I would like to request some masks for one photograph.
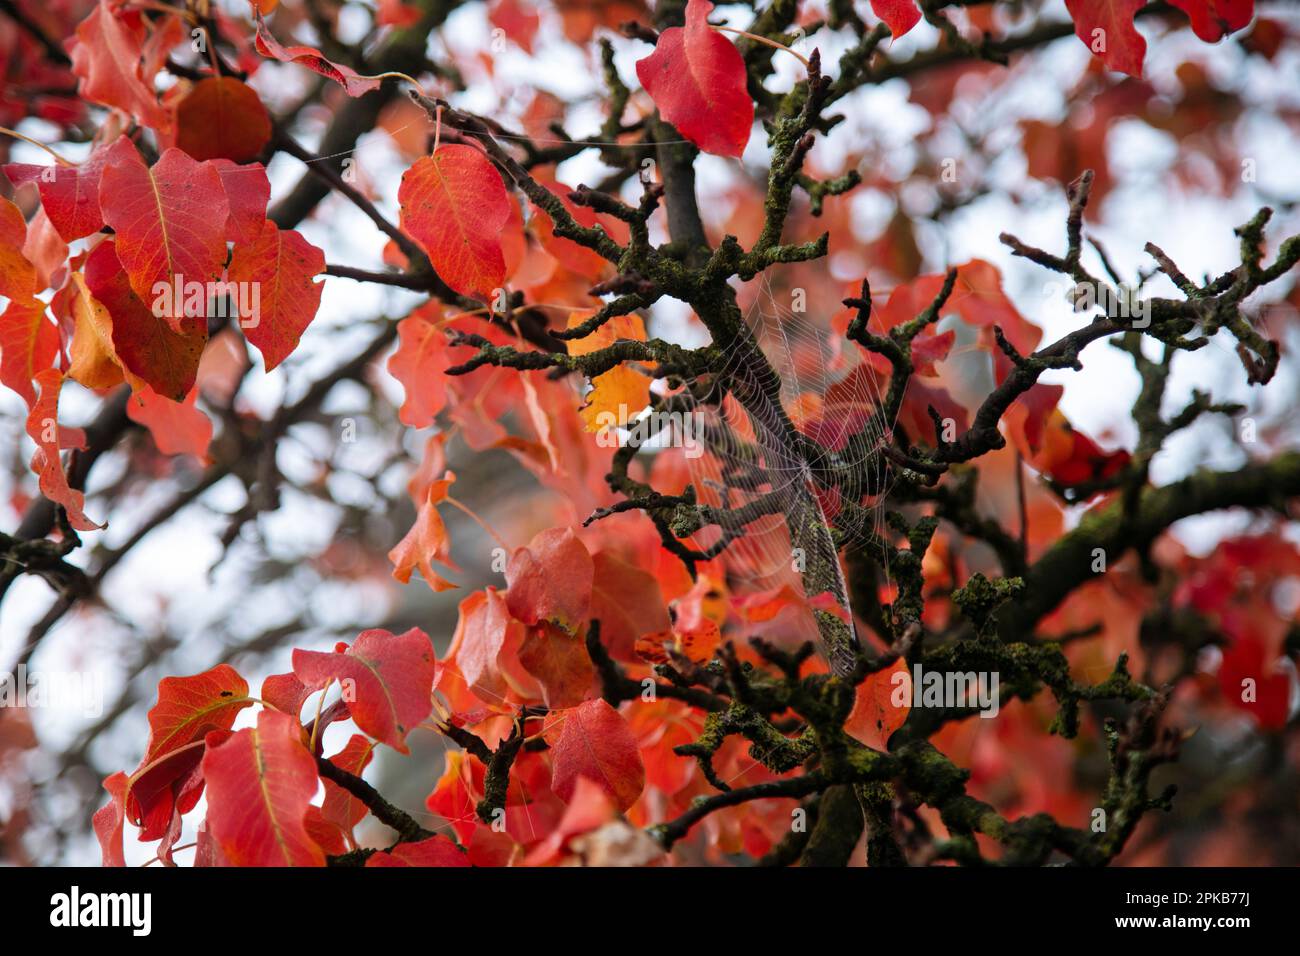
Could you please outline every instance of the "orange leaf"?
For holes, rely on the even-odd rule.
[[[30,408],[36,403],[36,394],[31,383],[42,370],[50,369],[59,353],[60,337],[58,329],[47,317],[44,304],[38,298],[21,299],[13,298],[0,316],[0,382],[21,395]]]
[[[416,521],[403,539],[389,552],[388,557],[394,566],[393,577],[401,583],[409,583],[412,571],[418,568],[426,582],[433,590],[438,592],[455,588],[455,584],[446,580],[433,569],[432,562],[436,561],[454,569],[455,565],[450,558],[450,541],[437,507],[447,496],[448,488],[455,479],[454,473],[447,472],[445,478],[430,484],[424,502],[419,506]]]
[[[197,160],[224,158],[239,163],[254,159],[259,155],[271,136],[271,120],[257,93],[250,87],[234,77],[214,76],[202,79],[175,105],[176,145]]]
[[[261,353],[268,372],[282,362],[297,346],[301,336],[316,315],[324,286],[314,280],[326,266],[324,253],[293,230],[282,230],[266,219],[255,241],[236,244],[227,275],[228,281],[237,284],[241,308],[240,325],[246,337]]]
[[[646,374],[626,365],[621,365],[594,377],[581,414],[588,431],[597,432],[609,427],[629,424],[649,403],[651,378]],[[646,336],[642,319],[635,314],[612,318],[594,333],[569,343],[569,353],[578,356],[609,346],[620,339],[644,341]],[[593,313],[575,312],[570,316],[568,327],[573,329]]]
[[[399,411],[399,419],[405,425],[416,428],[427,428],[446,404],[447,398],[445,371],[449,366],[446,339],[439,322],[440,310],[436,305],[425,305],[399,321],[397,327],[399,346],[387,363],[387,371],[402,384],[406,397]]]
[[[129,419],[148,428],[159,451],[165,455],[191,454],[205,463],[213,432],[213,424],[204,412],[196,407],[198,388],[192,389],[184,401],[178,402],[157,394],[152,388],[146,386],[132,394],[126,407]]]
[[[71,488],[64,473],[60,456],[63,440],[71,430],[61,428],[57,422],[58,399],[63,380],[63,373],[56,369],[50,368],[37,373],[35,380],[39,390],[39,397],[32,407],[26,423],[27,432],[38,445],[31,463],[32,470],[38,474],[40,491],[48,499],[65,507],[71,527],[79,531],[97,530],[105,526],[92,522],[84,513],[84,496],[81,491]]]
[[[71,309],[74,320],[74,332],[69,351],[71,362],[67,375],[87,388],[97,389],[108,388],[123,382],[123,372],[113,349],[111,318],[106,307],[94,298],[87,287],[82,273],[72,273],[70,285],[72,296]]]
[[[503,599],[495,588],[475,592],[460,603],[458,623],[447,657],[459,670],[466,684],[483,700],[495,701],[505,698],[507,687],[498,659],[503,649],[509,644],[517,646],[522,639],[523,625],[511,618]]]
[[[239,711],[252,704],[247,682],[229,665],[221,664],[203,673],[187,677],[166,677],[159,682],[157,702],[148,714],[150,736],[144,759],[148,763],[172,751],[202,738],[211,730],[230,730]]]
[[[854,708],[844,726],[844,731],[866,746],[882,751],[886,749],[889,738],[906,720],[911,708],[912,684],[906,661],[900,659],[890,668],[871,674],[856,688]]]
[[[650,574],[603,551],[593,556],[594,568],[591,610],[589,614],[601,622],[600,640],[616,660],[633,661],[636,641],[645,635],[667,630],[671,624],[658,581]]]
[[[507,273],[500,234],[510,218],[510,199],[499,173],[482,151],[464,144],[441,145],[433,155],[421,158],[404,173],[398,193],[401,226],[423,247],[439,276],[456,292],[490,302],[495,290],[502,287]]]

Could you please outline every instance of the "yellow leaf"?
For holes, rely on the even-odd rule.
[[[644,373],[625,364],[596,376],[591,382],[592,387],[580,412],[588,432],[598,432],[612,425],[627,425],[649,404],[651,378]],[[641,318],[633,314],[614,317],[593,333],[570,343],[569,352],[573,355],[584,355],[610,346],[619,340],[645,341],[646,335]],[[592,312],[576,312],[570,315],[568,327],[572,328],[591,318]]]
[[[72,309],[75,321],[74,333],[70,347],[71,364],[68,371],[69,376],[87,388],[98,389],[113,387],[123,382],[124,377],[113,348],[111,319],[107,309],[91,295],[85,284],[84,278],[80,272],[71,275],[75,288],[72,302]]]

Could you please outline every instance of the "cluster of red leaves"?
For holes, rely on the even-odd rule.
[[[1147,42],[1138,31],[1134,21],[1135,15],[1146,5],[1145,0],[1066,0],[1066,6],[1074,23],[1077,36],[1110,69],[1134,76],[1141,76]],[[1201,40],[1212,43],[1248,25],[1254,14],[1254,0],[1170,0],[1171,5],[1183,11],[1191,21],[1192,29]],[[921,11],[916,0],[871,0],[871,8],[888,26],[893,37],[898,38],[909,32],[921,19]]]
[[[272,369],[290,355],[319,306],[324,257],[296,232],[280,230],[265,218],[270,187],[256,158],[271,138],[271,121],[257,94],[239,79],[215,76],[178,84],[159,98],[152,81],[185,34],[179,17],[147,18],[110,0],[100,0],[77,26],[69,54],[82,98],[115,109],[87,160],[43,167],[13,163],[4,170],[15,185],[33,184],[41,207],[29,224],[11,203],[0,208],[0,290],[11,302],[0,317],[0,378],[35,410],[38,373],[61,368],[58,384],[47,375],[34,467],[82,531],[98,526],[83,514],[79,498],[54,471],[58,467],[57,392],[64,376],[99,391],[128,381],[132,388],[131,415],[151,429],[161,451],[205,455],[212,425],[194,403],[194,387],[207,338],[208,293],[200,292],[192,307],[182,284],[225,282],[262,289],[260,316],[240,316],[245,336]],[[489,159],[476,147],[452,143],[419,160],[404,174],[399,194],[402,227],[420,244],[443,279],[458,292],[490,301],[509,279],[524,289],[553,289],[557,265],[568,275],[567,286],[601,278],[606,265],[590,251],[552,234],[547,214],[533,207],[528,224]],[[739,157],[749,139],[754,111],[742,58],[732,43],[708,24],[709,0],[689,0],[684,27],[664,30],[651,54],[637,63],[637,74],[663,116],[705,151]],[[1080,31],[1110,67],[1138,73],[1143,45],[1128,7],[1078,0],[1070,6]],[[254,49],[265,57],[305,66],[359,96],[378,88],[379,78],[361,77],[310,48],[277,42],[256,7]],[[1067,484],[1103,475],[1113,462],[1077,434],[1056,442],[1043,469]],[[1182,0],[1197,34],[1210,42],[1250,21],[1253,0]],[[1033,408],[1024,425],[1029,451],[1038,454],[1044,421],[1056,402],[1042,385],[1021,402]],[[873,0],[873,8],[900,37],[920,20],[912,0]],[[516,42],[527,48],[534,19],[525,8],[499,3],[492,12]],[[151,128],[164,152],[152,167],[146,165],[116,118]],[[617,239],[625,226],[572,205],[564,186],[553,189],[583,226],[598,222]],[[918,435],[932,429],[925,414],[925,385],[914,385],[908,415]],[[620,400],[643,383],[610,373],[603,396]],[[223,32],[237,39],[243,67],[258,63],[237,26],[218,13]],[[178,300],[161,316],[155,289],[175,283]],[[986,331],[996,318],[985,314],[974,323]],[[969,279],[977,295],[986,274]],[[995,355],[999,381],[1007,362]],[[88,240],[78,253],[67,244]]]
[[[455,832],[372,855],[370,865],[547,864],[614,853],[648,862],[656,853],[618,827],[668,820],[711,789],[697,766],[673,753],[701,730],[700,712],[669,699],[606,704],[587,643],[594,620],[605,652],[639,680],[659,661],[708,661],[723,640],[770,632],[810,634],[811,609],[789,581],[744,596],[727,594],[725,558],[691,582],[641,521],[624,515],[579,533],[562,523],[509,554],[505,590],[489,588],[463,599],[455,639],[441,662],[424,633],[368,631],[332,652],[295,651],[292,672],[267,678],[257,699],[231,667],[161,682],[141,765],[104,781],[112,800],[94,820],[107,863],[121,863],[128,822],[170,863],[183,818],[207,792],[208,812],[199,829],[198,864],[317,864],[352,847],[366,806],[319,772],[321,758],[359,777],[379,743],[405,754],[409,734],[421,726],[463,728],[494,748],[518,731],[547,746],[524,748],[515,760],[499,826],[481,820],[474,809],[486,796],[486,766],[470,753],[453,752],[427,803]],[[319,307],[324,256],[299,235],[266,220],[271,187],[259,162],[273,129],[257,93],[238,79],[214,76],[156,91],[155,78],[187,33],[179,16],[147,16],[112,0],[53,7],[47,17],[77,22],[69,71],[52,71],[50,87],[75,79],[81,99],[112,110],[86,159],[76,164],[6,166],[5,173],[39,208],[28,222],[14,203],[0,202],[0,380],[25,399],[41,492],[66,508],[74,528],[95,528],[60,466],[60,451],[85,442],[80,431],[58,426],[58,397],[67,378],[93,391],[130,385],[130,415],[150,428],[161,452],[205,454],[212,426],[195,404],[199,364],[208,343],[206,295],[195,310],[156,308],[155,287],[184,282],[259,283],[260,320],[240,326],[270,371],[292,352]],[[600,411],[644,407],[650,379],[638,368],[607,371],[580,397],[569,383],[486,368],[449,380],[446,331],[473,331],[498,344],[516,344],[505,331],[430,303],[403,319],[389,369],[405,388],[401,422],[417,429],[447,419],[473,449],[504,448],[564,498],[574,520],[609,502],[603,482],[611,454],[591,441]],[[451,289],[489,302],[506,283],[536,302],[594,302],[587,291],[612,268],[589,250],[557,235],[547,213],[515,195],[480,148],[455,142],[416,159],[401,179],[401,222]],[[705,152],[738,158],[749,143],[754,115],[743,59],[732,41],[709,25],[709,0],[689,0],[684,27],[665,30],[635,71],[659,114]],[[1184,600],[1214,613],[1229,641],[1216,674],[1226,699],[1271,728],[1285,720],[1279,638],[1244,627],[1240,596],[1217,593],[1213,582],[1274,558],[1246,541],[1207,560]],[[1008,435],[1029,466],[1066,486],[1110,476],[1128,460],[1073,429],[1057,407],[1061,388],[1040,384],[1020,399],[1007,418]],[[391,554],[394,577],[405,583],[416,569],[435,590],[454,586],[433,565],[456,570],[439,507],[452,500],[442,432],[432,437],[409,486],[417,521]],[[992,329],[1026,355],[1042,336],[1005,297],[995,267],[978,260],[963,264],[945,313],[973,328],[999,383],[1011,369]],[[921,335],[900,426],[919,439],[938,442],[929,408],[964,431],[970,411],[939,382],[955,338],[951,328]],[[280,44],[262,18],[274,4],[261,4],[250,30],[213,11],[246,72],[256,71],[262,57],[307,68],[360,97],[379,85],[307,47]],[[1137,0],[1068,0],[1079,36],[1108,68],[1139,74],[1146,44],[1133,25]],[[788,809],[776,801],[712,814],[705,827],[712,852],[761,854],[788,829]],[[848,730],[879,748],[909,713],[896,694],[898,668],[872,676],[860,689]],[[1176,0],[1200,38],[1211,43],[1251,20],[1253,0]],[[944,280],[931,274],[900,284],[872,311],[871,330],[882,334],[923,310]],[[557,4],[571,41],[644,12],[635,0],[593,9],[568,1]],[[489,16],[522,49],[530,48],[539,18],[525,0],[496,0]],[[753,783],[773,776],[732,741],[713,760],[722,779]],[[871,0],[872,10],[901,38],[921,20],[915,0]],[[800,401],[798,420],[812,433],[847,410],[833,407],[847,389]],[[564,184],[547,183],[575,219],[625,241],[626,224],[574,205]],[[1061,530],[1061,507],[1036,500],[1030,509],[1030,546]],[[646,332],[629,316],[572,346],[575,354]],[[953,577],[958,556],[941,543],[925,567],[936,592]],[[320,753],[326,727],[346,718],[360,731],[334,756]],[[656,486],[685,482],[680,456],[665,453],[654,462]],[[147,164],[127,128],[151,130],[160,158]],[[1264,676],[1256,700],[1233,703],[1242,677]],[[409,25],[413,10],[385,1],[381,23]],[[522,410],[526,434],[508,434],[499,421],[507,410]],[[28,37],[5,32],[6,51],[30,54]],[[255,725],[233,729],[240,711],[260,703]],[[67,120],[69,106],[41,102],[40,114]],[[975,781],[995,779],[1000,760],[988,758]],[[937,598],[925,613],[942,617],[951,611]],[[851,315],[843,312],[830,330],[841,337]],[[1129,86],[1111,114],[1131,110]],[[863,369],[889,372],[865,353]]]
[[[267,678],[259,697],[225,664],[193,678],[164,678],[149,718],[151,737],[138,769],[105,780],[112,801],[95,816],[106,863],[122,865],[124,824],[138,826],[140,841],[160,841],[159,858],[169,863],[183,819],[207,787],[209,811],[199,827],[198,865],[313,864],[357,846],[354,830],[368,809],[317,771],[325,728],[347,718],[360,730],[329,761],[360,777],[379,743],[406,754],[410,732],[453,727],[476,734],[491,749],[519,733],[546,746],[519,751],[500,812],[483,820],[477,810],[487,794],[486,765],[467,751],[448,751],[446,766],[425,803],[457,839],[442,835],[371,856],[367,865],[548,865],[572,859],[649,863],[660,853],[633,828],[670,819],[712,790],[696,766],[672,750],[698,737],[704,715],[685,704],[648,695],[615,709],[600,698],[600,679],[587,648],[589,621],[599,621],[601,645],[635,679],[649,678],[653,662],[706,662],[724,639],[773,623],[784,633],[809,607],[793,588],[736,596],[706,573],[693,585],[626,539],[632,526],[605,536],[563,528],[544,531],[508,557],[505,590],[490,587],[464,598],[453,642],[440,662],[423,632],[369,631],[330,652],[294,651],[292,672]],[[1300,552],[1274,535],[1230,540],[1207,559],[1187,559],[1175,606],[1191,606],[1217,623],[1228,642],[1198,691],[1207,702],[1246,712],[1265,730],[1281,728],[1288,716],[1292,679],[1281,665],[1289,615],[1274,593],[1251,584],[1262,573],[1300,582]],[[1050,714],[1037,705],[1010,707],[999,721],[954,723],[935,739],[936,745],[974,770],[970,790],[1012,811],[1084,819],[1089,804],[1042,768],[1071,761],[1068,744],[1041,732]],[[1063,627],[1100,616],[1109,635],[1074,663],[1086,671],[1109,668],[1117,647],[1132,649],[1144,602],[1123,572],[1078,593],[1048,623]],[[788,830],[788,800],[713,813],[704,827],[708,852],[763,854]],[[901,663],[864,681],[846,729],[869,746],[881,748],[909,713],[910,687]],[[931,591],[928,625],[949,612],[939,595],[951,579],[953,554],[941,546],[927,556],[924,572]],[[722,779],[750,784],[776,777],[730,743],[713,760]],[[1044,548],[1060,534],[1060,510],[1031,503],[1030,547]],[[260,702],[256,725],[232,731],[237,714]]]
[[[257,157],[271,138],[270,119],[256,92],[234,77],[215,77],[175,85],[159,100],[152,85],[170,50],[187,37],[177,16],[149,19],[135,11],[101,0],[77,27],[70,45],[73,72],[84,100],[114,108],[85,160],[48,165],[8,164],[3,170],[15,187],[26,187],[38,206],[29,223],[12,201],[0,201],[0,292],[10,301],[0,318],[0,381],[23,397],[31,410],[27,430],[39,448],[34,463],[43,493],[67,508],[73,528],[86,531],[99,526],[83,514],[81,494],[67,487],[57,452],[79,444],[75,430],[57,428],[57,398],[66,379],[99,392],[127,383],[132,391],[128,414],[151,430],[161,452],[205,457],[213,425],[195,403],[195,387],[208,338],[209,314],[236,316],[246,340],[261,352],[268,371],[290,355],[319,306],[324,255],[294,231],[281,230],[266,218],[271,186]],[[162,154],[148,165],[131,137],[122,133],[128,120],[151,128]]]
[[[476,592],[461,602],[459,625],[445,659],[436,662],[430,639],[416,628],[401,635],[371,630],[329,652],[294,650],[292,672],[266,678],[259,696],[226,664],[190,678],[164,678],[149,717],[151,736],[136,771],[115,773],[103,782],[112,800],[94,817],[106,864],[123,865],[125,824],[138,827],[141,842],[159,841],[158,858],[170,865],[184,817],[207,791],[207,815],[198,827],[198,865],[316,865],[357,845],[353,833],[367,807],[318,773],[324,730],[336,721],[350,719],[360,731],[329,761],[359,777],[378,743],[407,754],[407,736],[416,729],[463,728],[493,748],[520,731],[548,746],[519,752],[500,814],[483,821],[475,810],[486,794],[486,765],[468,752],[453,751],[426,804],[458,838],[437,837],[372,856],[367,865],[550,865],[579,853],[582,858],[650,862],[661,854],[628,823],[647,825],[684,811],[709,786],[693,763],[672,753],[700,733],[703,715],[676,701],[645,699],[615,709],[599,696],[599,679],[587,648],[589,621],[599,621],[604,649],[635,675],[650,677],[649,662],[672,655],[704,663],[718,646],[722,626],[774,619],[785,611],[809,613],[793,589],[733,602],[719,598],[720,586],[704,578],[668,606],[657,576],[605,548],[593,553],[571,529],[553,529],[511,553],[505,572],[508,588]],[[720,851],[764,853],[789,825],[779,811],[755,813],[752,808],[718,815],[709,824]],[[910,709],[892,701],[892,670],[864,683],[849,728],[871,745],[882,746]],[[714,762],[720,773],[750,784],[773,775],[730,746]],[[260,703],[255,725],[233,730],[239,712]],[[545,716],[525,719],[523,708],[541,705]]]

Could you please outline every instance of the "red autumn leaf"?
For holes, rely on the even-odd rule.
[[[349,833],[368,814],[368,809],[364,803],[333,781],[326,779],[324,783],[325,793],[321,808],[322,818],[337,827],[345,833]],[[376,744],[364,736],[355,733],[340,752],[328,758],[337,767],[359,777],[371,760]]]
[[[421,15],[420,10],[399,0],[379,0],[376,16],[376,22],[381,25],[388,26],[409,27],[419,22]]]
[[[213,432],[213,424],[206,414],[196,407],[198,388],[192,389],[184,401],[177,402],[158,394],[147,386],[132,394],[127,403],[128,418],[148,428],[158,450],[165,455],[190,454],[205,463]]]
[[[1134,14],[1144,6],[1144,0],[1066,0],[1066,6],[1074,22],[1076,35],[1111,69],[1134,76],[1141,76],[1146,43],[1134,24]]]
[[[35,269],[38,289],[43,290],[62,285],[64,278],[64,268],[69,255],[68,246],[57,233],[43,209],[38,209],[31,219],[22,252]]]
[[[278,710],[295,717],[300,717],[303,704],[313,691],[305,685],[292,673],[269,675],[264,681],[259,696],[262,701]]]
[[[1193,30],[1200,39],[1212,43],[1233,32],[1242,29],[1250,23],[1254,14],[1254,0],[1170,0],[1171,5],[1184,11],[1189,17]]]
[[[592,831],[617,818],[618,811],[603,787],[583,775],[576,780],[573,794],[559,823],[543,842],[531,850],[524,865],[537,866],[550,864],[560,857],[564,849],[573,837]]]
[[[403,753],[409,752],[404,738],[428,716],[432,708],[431,695],[436,669],[433,647],[427,635],[417,627],[398,635],[379,629],[364,631],[346,652],[325,653],[295,649],[293,653],[293,671],[308,688],[322,688],[330,679],[340,683],[349,714],[363,732]]]
[[[212,837],[210,828],[205,820],[200,822],[197,829],[194,862],[194,867],[223,867],[231,865],[222,852]]]
[[[507,867],[515,864],[520,854],[520,845],[507,833],[493,831],[490,827],[480,826],[475,829],[466,845],[466,855],[471,865],[477,867]]]
[[[1075,429],[1058,409],[1047,416],[1041,451],[1031,462],[1035,467],[1049,475],[1056,482],[1067,487],[1112,477],[1127,465],[1131,457],[1127,451],[1121,450],[1110,452],[1104,451],[1090,437]]]
[[[518,652],[519,663],[541,684],[543,701],[550,710],[557,710],[577,706],[585,699],[591,689],[595,674],[594,666],[588,654],[582,633],[574,635],[548,623],[544,622],[529,628]]]
[[[914,0],[871,0],[871,6],[874,13],[887,24],[894,39],[900,38],[911,30],[921,18],[921,12]]]
[[[669,629],[671,624],[658,581],[652,575],[605,552],[599,552],[593,558],[593,584],[590,616],[601,622],[600,639],[614,659],[628,661],[635,660],[635,642],[644,636]]]
[[[732,43],[708,25],[707,18],[714,6],[709,0],[689,0],[685,13],[685,28],[671,27],[660,34],[653,53],[636,63],[637,76],[655,103],[664,119],[703,151],[717,155],[740,157],[750,137],[754,116],[754,105],[747,91],[745,64],[739,52]]]
[[[110,150],[108,146],[99,146],[82,162],[77,166],[12,164],[4,166],[4,171],[15,186],[28,182],[35,184],[46,214],[61,238],[68,243],[100,231],[104,224],[99,199],[99,188],[102,171]]]
[[[417,309],[397,324],[399,346],[387,363],[387,371],[402,384],[406,396],[399,410],[399,420],[405,425],[415,428],[427,428],[446,404],[447,396],[445,370],[450,366],[445,335],[440,321],[442,312],[436,304],[428,304]]]
[[[1064,393],[1063,386],[1037,383],[1019,397],[1005,419],[1015,439],[1017,428],[1023,436],[1024,446],[1021,451],[1028,458],[1034,458],[1042,447],[1048,422]]]
[[[325,270],[325,254],[295,231],[279,229],[272,221],[266,220],[256,240],[236,244],[227,273],[228,282],[237,283],[241,313],[238,321],[246,337],[262,354],[267,372],[281,363],[297,346],[300,338],[319,308],[323,285],[313,280]]]
[[[240,730],[223,743],[208,750],[202,760],[202,772],[208,787],[207,825],[223,854],[236,866],[324,866],[324,854],[305,829],[304,820],[319,783],[315,762],[303,745],[298,720],[273,710],[260,711],[256,727]]]
[[[929,306],[942,286],[945,276],[927,275],[899,285],[892,290],[883,306],[873,306],[868,322],[868,329],[875,334],[884,334],[912,320]],[[918,374],[932,376],[936,374],[933,364],[946,358],[954,337],[952,331],[938,334],[933,323],[912,340],[912,358]],[[855,317],[857,309],[847,308],[836,314],[832,322],[832,328],[838,335],[845,335],[851,320]],[[863,350],[862,355],[879,371],[888,375],[891,369],[887,360],[877,354]],[[959,278],[963,269],[970,273],[971,263],[959,268]]]
[[[446,753],[446,768],[424,803],[430,812],[445,819],[462,842],[467,841],[479,826],[476,814],[476,805],[482,796],[481,787],[474,787],[473,775],[476,767],[481,785],[483,769],[482,764],[472,760],[464,751],[450,750]]]
[[[552,790],[565,802],[573,798],[579,777],[585,777],[599,785],[613,800],[620,811],[625,811],[635,802],[644,787],[645,772],[635,738],[623,717],[603,699],[596,698],[564,712],[564,721],[558,738],[553,746],[553,763]]]
[[[489,23],[503,31],[505,35],[530,55],[533,51],[532,45],[540,24],[540,17],[536,8],[525,0],[494,0],[488,11]]]
[[[115,230],[117,255],[130,278],[131,289],[152,307],[160,301],[155,284],[171,285],[175,277],[183,277],[185,284],[217,281],[227,254],[224,227],[230,210],[220,174],[211,162],[198,162],[179,149],[168,149],[151,169],[145,166],[132,143],[123,137],[111,150],[101,178],[100,202],[105,222]],[[174,303],[167,318],[178,329],[182,317],[179,303]]]
[[[260,9],[255,11],[255,19],[257,30],[255,43],[258,53],[282,62],[300,65],[343,86],[349,96],[356,97],[379,88],[383,81],[377,78],[360,76],[349,67],[331,62],[317,50],[306,46],[284,46],[269,33]]]
[[[158,701],[148,714],[150,736],[143,763],[148,763],[174,750],[201,739],[212,730],[230,730],[239,711],[253,703],[247,682],[229,665],[221,664],[205,672],[187,677],[165,677],[158,684]]]
[[[177,817],[193,808],[202,792],[204,781],[200,770],[202,758],[210,742],[215,745],[228,737],[230,732],[217,730],[205,737],[168,751],[151,760],[143,761],[128,779],[125,804],[127,819],[140,828],[140,841],[163,840],[175,827]]]
[[[121,109],[147,127],[164,128],[167,122],[166,112],[160,107],[152,90],[153,74],[146,76],[144,62],[147,33],[146,22],[139,13],[118,6],[110,0],[101,0],[78,27],[69,51],[72,62],[72,72],[79,78],[78,93],[86,100]]]
[[[545,530],[535,536],[526,548],[518,548],[510,557],[505,573],[509,588],[506,598],[511,615],[529,626],[547,620],[573,633],[586,623],[591,602],[594,576],[594,562],[582,541],[568,527]]]
[[[952,293],[942,313],[956,312],[969,324],[981,330],[986,336],[985,347],[991,352],[1003,354],[995,345],[992,335],[992,326],[999,326],[1010,342],[1025,355],[1033,351],[1042,336],[1041,329],[1024,319],[1003,290],[1000,271],[990,262],[980,259],[972,259],[956,267],[957,277]],[[943,276],[919,277],[914,283],[919,298],[927,306],[942,285]]]
[[[400,843],[389,851],[379,851],[371,855],[366,862],[366,867],[467,867],[471,865],[465,853],[445,836],[434,836],[425,840],[412,843]]]
[[[70,487],[61,462],[60,451],[65,445],[65,440],[76,433],[59,426],[57,420],[58,400],[63,380],[63,373],[51,367],[38,373],[35,378],[39,391],[39,398],[32,406],[26,424],[27,433],[38,446],[31,463],[32,470],[37,473],[40,490],[47,499],[63,506],[67,512],[69,523],[78,531],[98,530],[104,526],[90,520],[84,513],[84,494]]]
[[[510,218],[510,199],[499,173],[481,150],[462,144],[441,145],[431,156],[422,157],[403,174],[398,194],[401,227],[422,246],[439,276],[456,292],[488,302],[505,281],[506,269],[500,234]]]
[[[235,77],[213,76],[200,80],[175,106],[176,145],[198,161],[222,158],[238,163],[249,161],[258,156],[270,139],[272,130],[270,118],[256,91]]]
[[[239,165],[227,159],[215,159],[210,161],[220,175],[226,196],[230,213],[225,230],[226,239],[237,244],[256,240],[261,233],[266,217],[270,194],[270,184],[263,166],[258,163]]]
[[[886,750],[889,738],[906,720],[911,709],[912,691],[911,678],[906,661],[900,659],[891,667],[869,675],[856,687],[854,707],[844,725],[845,732],[868,747],[882,751]]]
[[[38,373],[54,364],[60,348],[60,335],[57,327],[47,316],[44,303],[34,298],[24,300],[13,298],[0,316],[0,382],[20,395],[30,407],[36,403],[36,394],[32,384]]]
[[[415,522],[403,539],[389,552],[388,557],[393,565],[393,577],[401,583],[409,583],[412,571],[418,569],[427,584],[436,592],[454,589],[456,585],[442,577],[431,567],[434,561],[455,569],[450,554],[450,540],[437,506],[448,497],[448,490],[456,476],[448,470],[445,478],[430,483],[425,498],[419,505]]]
[[[1275,731],[1285,727],[1290,711],[1291,679],[1281,667],[1269,662],[1265,642],[1254,636],[1236,637],[1224,652],[1218,673],[1218,681],[1225,700],[1233,707],[1251,714],[1263,728]]]
[[[494,587],[475,592],[460,603],[457,627],[447,658],[455,664],[468,687],[484,700],[493,701],[504,699],[507,688],[498,658],[507,644],[518,646],[522,640],[524,626],[510,616],[504,600]]]
[[[128,777],[125,773],[119,771],[106,778],[103,782],[103,786],[110,796],[110,802],[95,812],[92,819],[92,825],[101,849],[102,865],[106,867],[125,867],[123,843],[125,816],[125,798]]]
[[[315,844],[327,855],[340,855],[348,851],[349,845],[343,831],[334,823],[325,818],[320,807],[311,804],[307,809],[303,822],[305,829]]]
[[[150,386],[160,395],[175,400],[183,399],[194,386],[202,354],[207,342],[207,319],[200,316],[182,318],[179,332],[165,317],[156,314],[133,291],[119,261],[115,240],[105,240],[92,250],[84,265],[85,283],[92,296],[108,310],[111,320],[113,350],[124,370]]]
[[[643,18],[647,12],[646,0],[607,0],[598,4],[585,0],[554,0],[552,5],[561,16],[564,35],[570,42],[581,45],[590,41],[594,35],[597,27],[604,26],[614,30],[629,20]]]

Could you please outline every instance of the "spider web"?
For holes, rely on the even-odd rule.
[[[891,481],[881,450],[894,426],[881,417],[889,374],[878,372],[854,343],[833,339],[829,324],[784,305],[766,276],[759,277],[755,296],[744,317],[747,329],[771,368],[767,371],[747,360],[745,348],[732,349],[722,374],[677,396],[695,418],[695,432],[704,452],[687,460],[699,503],[751,519],[726,527],[707,527],[692,535],[692,542],[703,550],[726,543],[720,557],[733,590],[762,590],[794,582],[810,599],[827,592],[851,615],[848,587],[836,552],[845,545],[864,545],[883,537],[883,500]],[[843,495],[826,477],[826,468],[860,475],[867,493]],[[829,452],[823,461],[813,460],[798,433],[813,439]],[[841,518],[838,544],[830,528]],[[886,556],[880,553],[880,564],[888,576]]]

